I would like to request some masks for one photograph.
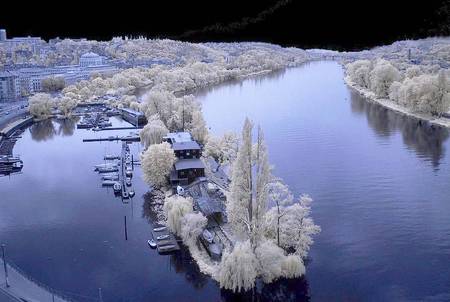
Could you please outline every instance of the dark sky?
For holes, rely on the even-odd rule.
[[[449,16],[450,0],[407,1],[400,0],[360,1],[349,1],[260,0],[256,1],[242,0],[213,1],[193,0],[175,1],[171,0],[159,1],[113,1],[105,2],[78,0],[80,1],[56,1],[49,3],[38,1],[26,3],[19,1],[8,4],[8,9],[0,9],[0,28],[6,28],[9,36],[36,35],[46,39],[54,37],[82,37],[105,40],[118,35],[144,35],[149,37],[174,38],[190,41],[266,41],[288,46],[332,48],[337,49],[359,49],[392,42],[399,39],[425,37],[431,35],[450,35]]]

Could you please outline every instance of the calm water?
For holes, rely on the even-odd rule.
[[[450,300],[450,174],[447,131],[418,126],[416,122],[366,102],[344,85],[340,66],[333,62],[319,62],[239,83],[230,83],[199,93],[207,122],[214,134],[230,130],[239,131],[246,115],[263,127],[276,175],[282,177],[296,194],[307,192],[314,198],[313,217],[322,228],[311,251],[305,278],[282,281],[257,288],[258,301],[403,300]],[[10,258],[33,277],[57,289],[78,294],[79,301],[91,301],[101,286],[105,301],[224,301],[250,300],[249,295],[237,296],[220,290],[215,282],[200,273],[185,251],[173,256],[160,256],[146,245],[152,224],[152,217],[145,194],[149,190],[141,180],[138,168],[132,182],[137,195],[127,204],[114,197],[112,191],[101,187],[99,176],[93,172],[92,165],[102,162],[103,154],[118,153],[121,145],[117,143],[82,143],[82,138],[115,135],[122,132],[95,132],[75,129],[75,123],[54,121],[36,124],[25,131],[13,150],[25,160],[22,174],[0,179],[0,241],[7,243]],[[128,223],[128,241],[124,235],[124,215]],[[141,148],[135,143],[131,149],[136,155]],[[126,125],[120,120],[114,120],[114,125]]]

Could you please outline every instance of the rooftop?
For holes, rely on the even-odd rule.
[[[174,151],[187,150],[200,150],[200,148],[199,144],[195,141],[185,141],[181,142],[176,142],[172,144],[172,147]]]
[[[171,139],[173,143],[174,142],[187,142],[192,141],[192,138],[190,133],[188,132],[172,132],[174,133],[169,133],[163,138]]]
[[[96,58],[101,57],[97,54],[92,52],[89,52],[84,54],[80,57],[83,58]]]
[[[204,169],[205,167],[203,163],[200,159],[195,158],[193,159],[186,159],[178,160],[175,164],[175,170],[179,170],[194,169]]]

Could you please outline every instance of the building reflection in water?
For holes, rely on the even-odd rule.
[[[426,122],[400,114],[372,102],[367,101],[355,91],[351,90],[351,106],[352,112],[359,114],[365,114],[369,125],[379,137],[389,137],[398,132],[402,133],[403,143],[409,148],[415,151],[418,157],[430,161],[435,169],[438,169],[441,160],[444,155],[443,143],[447,140],[449,134],[447,128],[431,125]]]

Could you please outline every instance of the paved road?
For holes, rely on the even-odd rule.
[[[38,301],[42,302],[47,301],[63,302],[67,302],[67,301],[56,296],[55,296],[53,301],[53,295],[43,287],[32,281],[21,274],[10,266],[8,266],[8,278],[10,286],[7,289],[5,282],[5,274],[3,268],[3,261],[4,260],[0,259],[0,299],[10,299],[4,301],[16,301],[21,299],[32,302]],[[5,294],[8,293],[9,297]]]

